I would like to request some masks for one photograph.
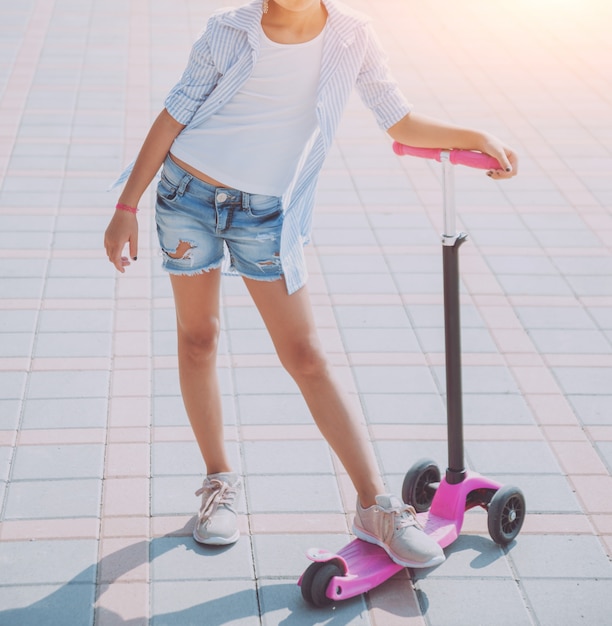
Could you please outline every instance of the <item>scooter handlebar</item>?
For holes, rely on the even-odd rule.
[[[406,155],[435,160],[439,162],[442,160],[442,152],[449,152],[449,159],[452,164],[466,166],[479,169],[501,169],[501,166],[497,160],[486,154],[476,151],[456,149],[447,150],[436,148],[418,148],[402,144],[398,142],[393,142],[393,149],[396,154],[401,156]]]

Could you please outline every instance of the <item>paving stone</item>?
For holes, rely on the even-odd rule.
[[[72,583],[91,584],[95,583],[96,569],[97,544],[95,540],[72,539],[68,540],[0,542],[0,588],[4,588],[8,585],[51,585]]]
[[[385,257],[390,269],[395,274],[412,272],[416,272],[420,274],[429,273],[442,275],[442,259],[440,254],[426,254],[390,254]]]
[[[584,579],[603,579],[610,580],[612,576],[612,566],[601,545],[596,537],[579,535],[554,535],[542,536],[522,535],[519,540],[514,544],[510,554],[519,576],[526,579],[536,578],[553,579],[569,579],[577,581]]]
[[[607,395],[612,387],[612,369],[601,367],[557,367],[552,370],[565,393],[571,394]]]
[[[476,624],[495,624],[501,626],[513,626],[531,623],[531,617],[515,581],[511,579],[477,578],[459,579],[428,577],[418,581],[417,595],[423,614],[427,615],[428,620],[437,626],[456,626],[459,612],[460,620],[465,623]],[[461,598],[460,607],[454,602],[444,602],[446,597]]]
[[[0,330],[4,333],[26,333],[33,332],[35,329],[37,317],[37,312],[32,310],[17,310],[13,311],[0,311]]]
[[[242,452],[244,460],[246,474],[250,476],[261,474],[306,474],[310,475],[325,474],[333,474],[334,471],[328,446],[322,437],[320,441],[247,441],[242,444]]]
[[[7,400],[2,399],[0,402],[0,431],[4,430],[8,431],[17,429],[19,423],[21,410],[21,402],[15,399]]]
[[[372,295],[391,294],[396,294],[398,290],[394,280],[386,274],[368,274],[364,275],[344,274],[327,274],[325,278],[327,287],[330,294],[368,294]]]
[[[248,477],[246,481],[246,491],[249,508],[252,513],[280,513],[300,511],[305,513],[312,512],[342,512],[342,507],[339,496],[337,484],[334,476],[320,475],[315,477],[298,475],[258,475]]]
[[[585,330],[573,329],[571,333],[567,332],[567,329],[538,329],[529,331],[530,337],[540,352],[544,354],[609,354],[612,350],[612,346],[604,334],[597,330]]]
[[[496,274],[529,275],[535,274],[546,275],[557,275],[558,271],[554,264],[547,257],[512,255],[488,255],[486,258],[488,264]]]
[[[265,425],[312,424],[312,418],[304,400],[299,393],[285,393],[276,395],[269,393],[260,395],[250,394],[240,394],[237,398],[239,420],[242,425]]]
[[[510,424],[534,424],[534,416],[521,395],[509,393],[505,394],[501,393],[466,393],[462,395],[464,424],[489,424],[493,425]]]
[[[164,537],[151,540],[151,573],[152,579],[155,583],[163,581],[196,581],[221,580],[225,581],[240,580],[253,581],[253,571],[250,541],[248,537],[243,537],[235,544],[229,547],[202,546],[194,541],[192,537]]]
[[[37,299],[41,297],[44,284],[43,278],[21,277],[12,277],[8,278],[0,278],[0,291],[8,297],[15,299]],[[5,249],[1,237],[0,239],[0,246]]]
[[[415,366],[355,366],[353,370],[359,391],[363,393],[396,393],[400,392],[427,393],[436,393],[436,388],[432,375],[428,368]]]
[[[0,358],[7,357],[30,357],[32,353],[32,348],[34,337],[34,335],[30,333],[0,333]]]
[[[112,310],[106,310],[94,311],[88,310],[45,310],[40,313],[38,329],[40,333],[93,332],[103,333],[112,331]]]
[[[437,424],[446,423],[446,410],[441,397],[437,394],[405,393],[364,393],[361,397],[365,412],[369,423],[374,424]]]
[[[612,395],[575,395],[569,394],[568,398],[582,424],[589,426],[600,425],[612,425]]]
[[[0,276],[10,278],[43,278],[46,270],[46,264],[45,260],[40,259],[0,259]],[[11,315],[11,311],[1,311],[0,321]],[[6,220],[0,217],[0,227],[2,227]],[[27,315],[27,312],[23,311],[21,315]],[[29,315],[36,314],[32,310]]]
[[[152,596],[153,600],[151,622],[152,626],[180,626],[190,624],[206,624],[212,626],[222,626],[229,624],[240,626],[251,626],[258,617],[259,612],[257,591],[254,582],[240,580],[206,581],[154,582],[152,586]]]
[[[524,295],[565,296],[572,296],[573,292],[571,287],[563,277],[559,276],[533,275],[501,275],[497,275],[497,280],[507,295],[514,296]]]
[[[533,306],[529,307],[515,307],[516,312],[525,327],[533,329],[561,329],[565,331],[570,329],[575,330],[583,329],[586,330],[591,330],[595,328],[595,324],[584,309],[578,306],[572,307],[554,307]],[[567,331],[565,334],[570,335]]]
[[[104,462],[104,445],[84,445],[72,444],[70,445],[51,445],[21,446],[17,447],[13,466],[12,479],[17,480],[36,480],[41,474],[41,468],[44,468],[44,477],[50,479],[66,479],[74,477],[87,478],[102,478]]]
[[[83,333],[74,333],[74,336],[70,342],[66,341],[65,333],[40,333],[37,339],[34,352],[35,357],[49,358],[64,357],[110,357],[112,349],[112,337],[110,333],[91,332]]]
[[[395,329],[402,328],[410,328],[410,323],[408,317],[403,307],[399,306],[371,306],[336,306],[334,309],[340,327],[345,329],[354,328],[391,328]]]
[[[7,490],[4,516],[5,520],[87,517],[98,517],[100,509],[101,487],[101,481],[94,479],[74,479],[70,480],[42,480],[11,482]]]
[[[360,329],[343,329],[342,336],[345,348],[349,352],[365,353],[396,352],[412,353],[419,352],[419,342],[414,332],[410,329],[392,329],[394,330],[373,328],[367,329],[362,328]]]
[[[588,313],[593,317],[600,328],[605,329],[612,329],[612,307],[587,307]]]
[[[9,477],[10,465],[14,450],[12,447],[6,446],[0,446],[0,481],[8,481]]]
[[[610,580],[582,579],[572,576],[570,580],[556,578],[524,579],[523,585],[528,600],[539,621],[542,626],[554,626],[565,623],[570,624],[605,624],[612,613],[612,599],[607,591],[610,585]]]
[[[26,380],[26,373],[17,371],[10,371],[6,372],[0,372],[0,396],[4,400],[18,400],[22,398],[23,393]]]
[[[485,442],[469,441],[466,445],[466,452],[474,470],[486,475],[492,473],[515,474],[527,474],[531,473],[546,474],[560,474],[561,470],[554,456],[546,443],[534,441],[499,441]]]
[[[612,472],[612,442],[607,441],[603,442],[597,442],[596,447],[607,466],[609,472]]]
[[[24,404],[23,419],[21,426],[24,430],[35,429],[89,428],[102,428],[106,426],[108,405],[106,397],[92,398],[59,398],[27,399]]]
[[[229,350],[234,354],[275,354],[276,352],[267,330],[263,329],[248,329],[242,330],[234,329],[230,335]]]
[[[31,372],[29,380],[28,398],[34,399],[47,398],[53,399],[58,398],[83,398],[106,397],[108,388],[108,372],[102,371],[65,371]]]
[[[334,274],[369,273],[384,273],[387,269],[385,258],[381,255],[321,255],[320,260],[322,267],[326,273]]]
[[[93,624],[96,589],[94,583],[74,583],[61,585],[42,584],[38,585],[0,586],[0,624],[26,626],[36,626],[43,623],[49,626],[63,626],[68,623]]]
[[[205,471],[205,465],[195,439],[188,442],[156,442],[151,446],[152,472],[154,476],[167,475],[202,475]],[[239,467],[240,459],[240,454],[237,445],[232,443],[227,446],[228,452]]]
[[[375,445],[383,470],[387,474],[400,474],[403,476],[415,462],[423,458],[432,459],[440,468],[444,468],[448,465],[447,454],[447,444],[443,441],[377,441]]]

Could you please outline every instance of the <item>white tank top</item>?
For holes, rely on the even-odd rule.
[[[185,163],[230,187],[251,193],[280,196],[286,191],[293,178],[303,151],[317,125],[315,110],[325,28],[314,40],[298,44],[281,44],[270,41],[261,28],[260,41],[260,52],[252,74],[232,99],[216,113],[201,124],[180,133],[171,147],[171,153]]]

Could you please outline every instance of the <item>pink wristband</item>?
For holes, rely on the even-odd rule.
[[[116,207],[114,207],[118,210],[126,211],[135,214],[138,212],[138,208],[134,207],[121,203],[117,203]]]

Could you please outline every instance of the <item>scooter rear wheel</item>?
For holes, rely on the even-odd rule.
[[[301,585],[301,590],[302,596],[306,602],[320,608],[333,604],[333,600],[326,596],[327,589],[331,580],[336,576],[341,576],[343,573],[339,565],[331,561],[326,562],[316,562],[311,564],[306,570],[303,575]]]
[[[435,462],[429,459],[421,459],[414,464],[407,472],[404,479],[402,489],[402,498],[405,503],[414,507],[417,512],[425,512],[430,509],[436,490],[439,485],[441,478],[440,470]]]

